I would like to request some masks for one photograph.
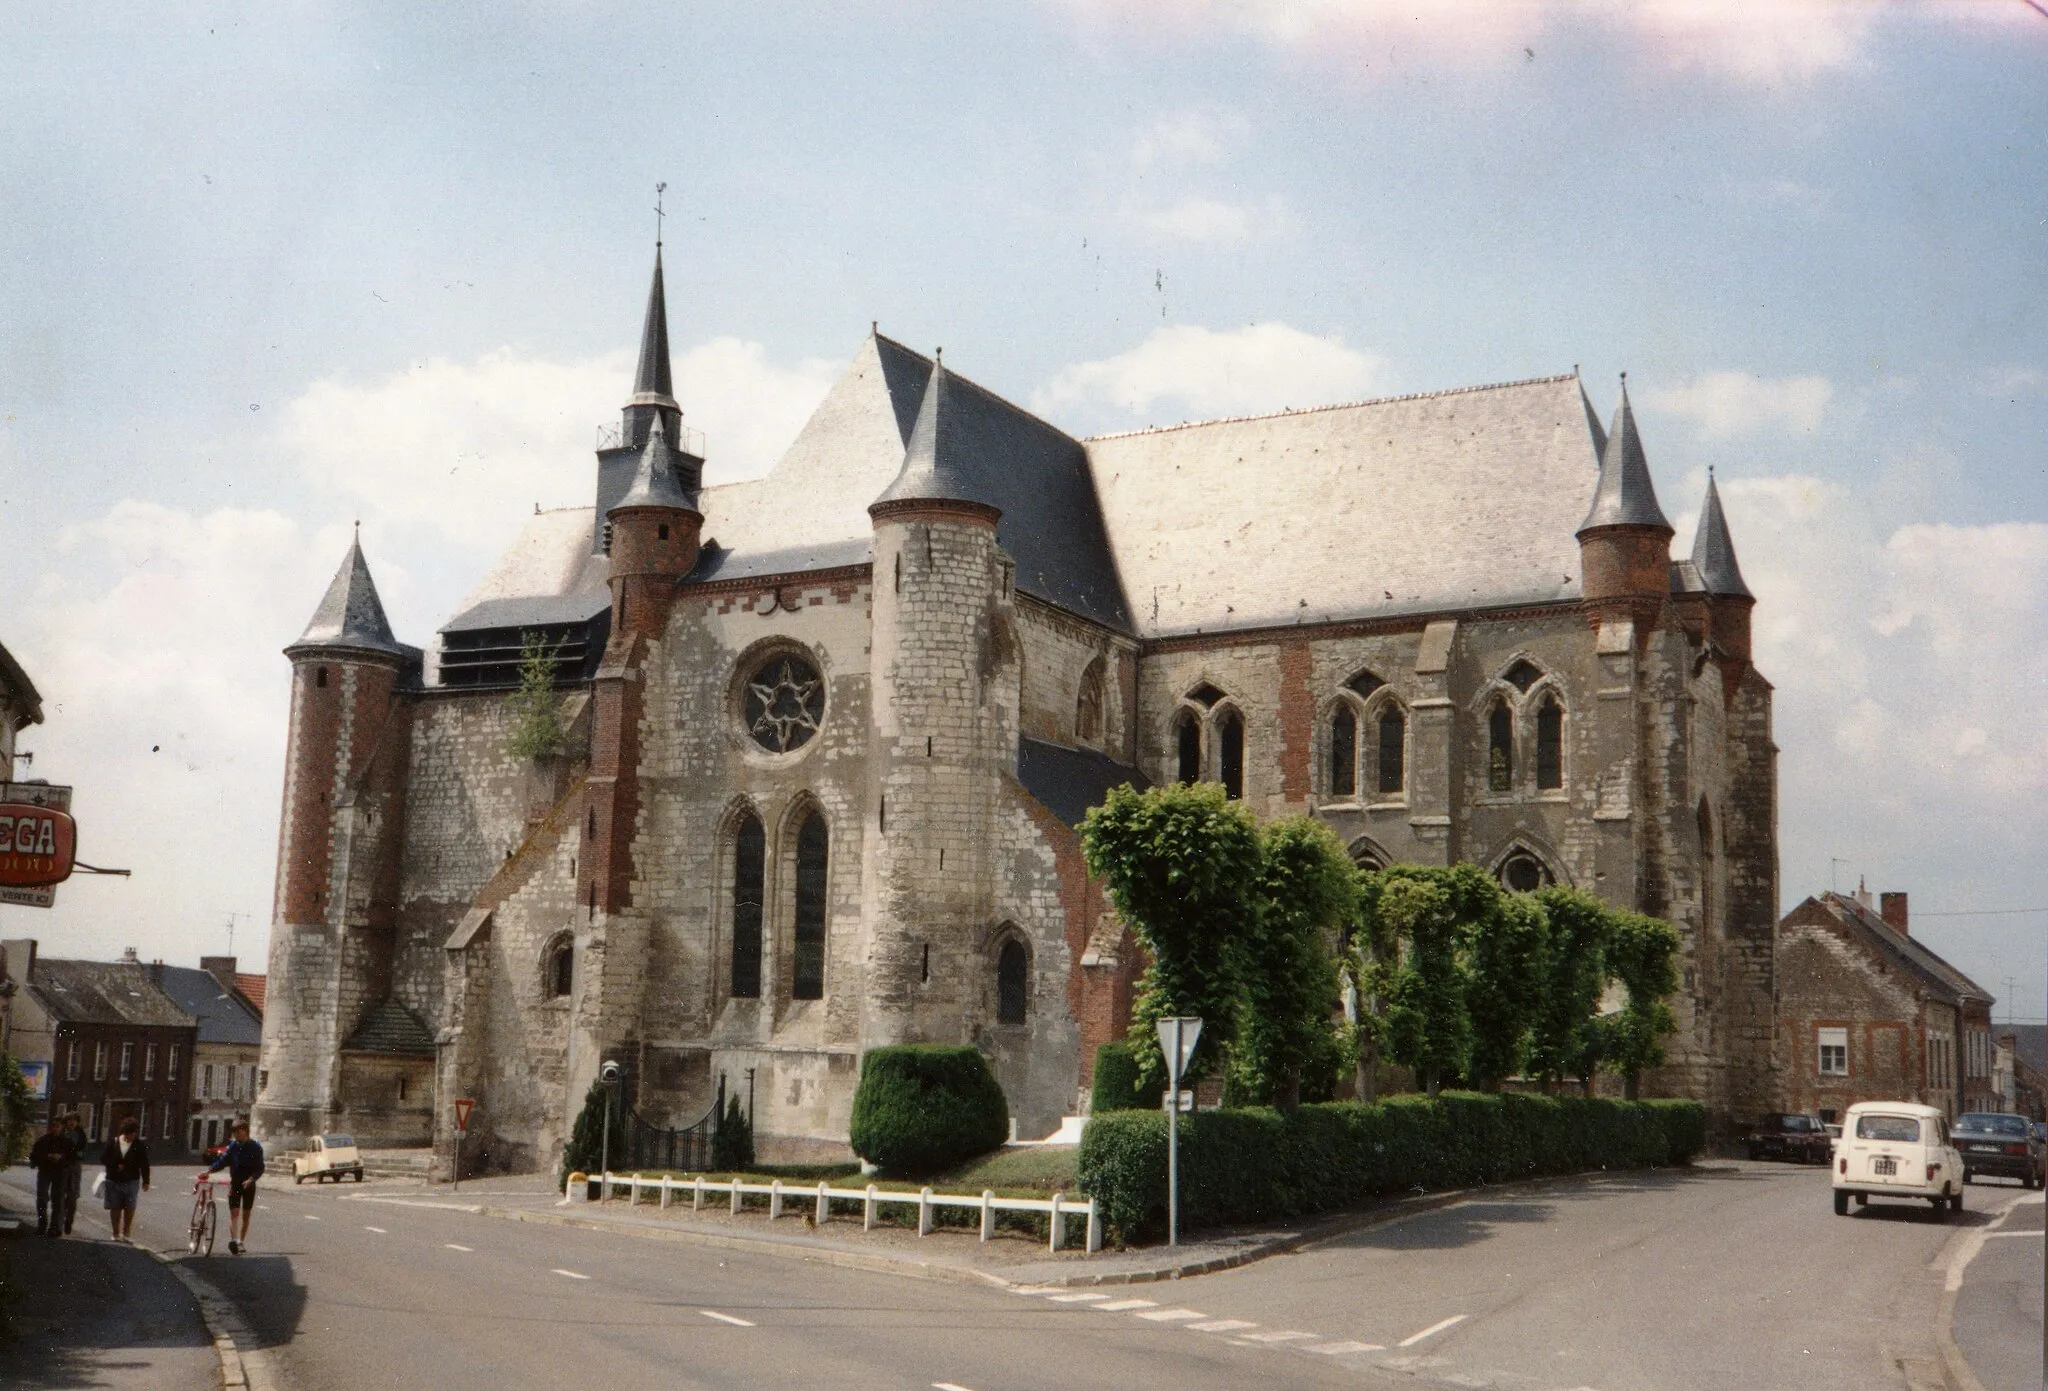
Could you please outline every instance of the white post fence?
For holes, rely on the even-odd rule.
[[[916,1191],[882,1189],[871,1183],[860,1189],[840,1189],[821,1179],[815,1190],[813,1220],[820,1227],[830,1220],[832,1201],[861,1204],[863,1230],[874,1230],[881,1204],[893,1203],[916,1207],[918,1236],[928,1236],[935,1227],[934,1214],[940,1208],[964,1209],[978,1213],[980,1241],[994,1240],[999,1211],[1046,1213],[1049,1219],[1049,1249],[1055,1253],[1067,1248],[1067,1219],[1086,1219],[1085,1251],[1099,1253],[1102,1243],[1101,1217],[1095,1199],[1072,1199],[1057,1191],[1048,1199],[1002,1198],[985,1189],[978,1195],[936,1193],[929,1186]],[[692,1212],[703,1212],[707,1194],[715,1189],[729,1194],[729,1211],[736,1215],[742,1211],[744,1195],[767,1196],[770,1221],[783,1217],[784,1199],[789,1193],[778,1178],[766,1184],[746,1183],[735,1177],[727,1184],[708,1185],[703,1175],[687,1179],[606,1174],[596,1176],[601,1199],[610,1199],[623,1190],[630,1205],[641,1201],[643,1193],[652,1195],[660,1208],[666,1209],[676,1195],[688,1193]]]

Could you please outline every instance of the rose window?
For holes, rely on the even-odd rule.
[[[759,746],[773,752],[786,752],[804,745],[818,730],[823,710],[823,684],[817,669],[802,656],[779,654],[765,661],[751,676],[745,688],[744,715],[747,731]]]

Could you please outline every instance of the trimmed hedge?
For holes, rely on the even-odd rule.
[[[1705,1111],[1691,1101],[1634,1102],[1539,1095],[1444,1092],[1437,1097],[1405,1096],[1372,1105],[1341,1103],[1306,1105],[1289,1114],[1266,1108],[1199,1112],[1182,1118],[1180,1129],[1181,1214],[1184,1228],[1272,1220],[1339,1208],[1373,1196],[1419,1189],[1439,1189],[1605,1168],[1645,1167],[1686,1162],[1705,1145]],[[1166,1207],[1167,1127],[1164,1113],[1128,1111],[1092,1118],[1079,1148],[1080,1187],[1097,1200],[1112,1238],[1127,1242],[1164,1230]]]
[[[1164,1077],[1157,1076],[1150,1087],[1140,1086],[1141,1070],[1132,1046],[1126,1041],[1118,1040],[1100,1045],[1096,1053],[1091,1085],[1091,1114],[1097,1115],[1119,1110],[1160,1109],[1164,1094]]]
[[[979,1049],[964,1045],[901,1045],[868,1050],[851,1111],[850,1144],[854,1152],[887,1173],[917,1176],[935,1173],[1005,1144],[1008,1138],[1008,1110],[1005,1096]]]

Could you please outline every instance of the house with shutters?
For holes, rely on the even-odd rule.
[[[764,478],[713,485],[672,379],[659,251],[622,418],[601,433],[586,505],[538,514],[439,631],[406,643],[390,630],[361,548],[353,546],[289,657],[292,694],[258,1123],[267,1140],[344,1127],[378,1144],[408,1133],[389,1110],[396,1077],[351,1061],[365,1030],[406,1032],[435,1097],[479,1100],[466,1152],[506,1168],[550,1164],[602,1062],[618,1060],[639,1115],[683,1125],[749,1078],[764,1153],[841,1155],[862,1051],[908,1040],[974,1043],[987,1053],[1025,1136],[1046,1133],[1076,1107],[1097,1045],[1124,1032],[1142,960],[1081,864],[1078,820],[1114,786],[1212,779],[1264,817],[1307,811],[1328,820],[1361,864],[1473,862],[1517,890],[1563,882],[1678,923],[1684,940],[1677,1034],[1648,1092],[1700,1097],[1719,1121],[1772,1104],[1776,792],[1770,685],[1750,662],[1751,597],[1712,486],[1689,550],[1676,552],[1626,390],[1604,424],[1575,373],[1081,439],[902,342],[871,330],[780,462]],[[521,659],[552,662],[559,750],[513,753]]]

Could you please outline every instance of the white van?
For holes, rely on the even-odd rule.
[[[1860,1208],[1873,1197],[1921,1199],[1932,1203],[1938,1221],[1947,1212],[1962,1212],[1964,1175],[1962,1160],[1950,1139],[1944,1113],[1934,1107],[1908,1102],[1866,1102],[1853,1105],[1845,1117],[1841,1138],[1835,1141],[1832,1182],[1835,1214],[1847,1215],[1852,1197]]]

